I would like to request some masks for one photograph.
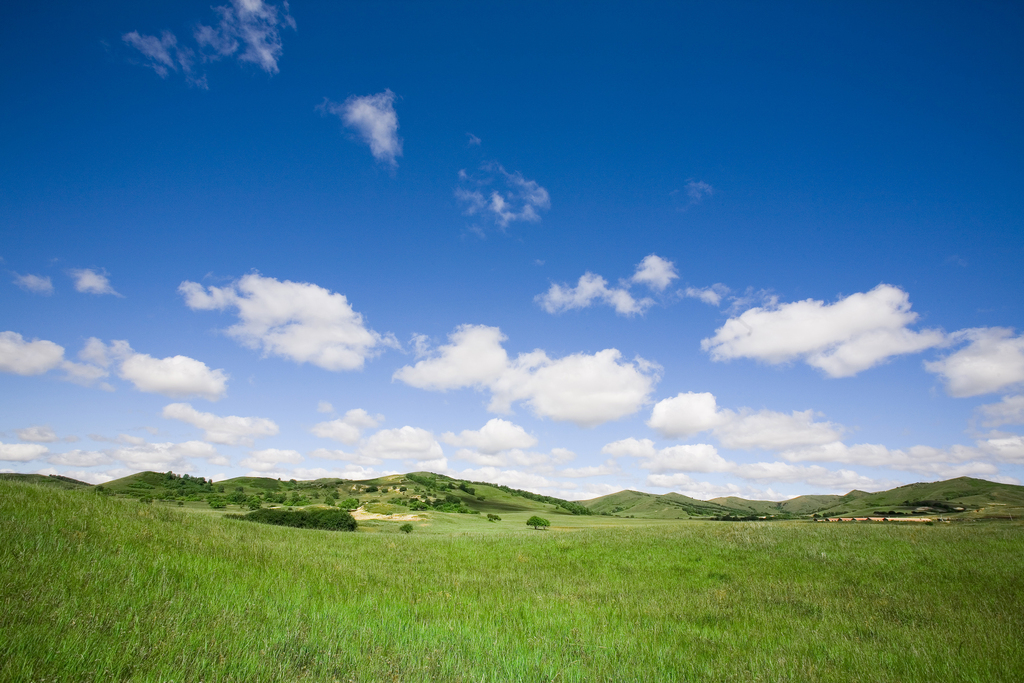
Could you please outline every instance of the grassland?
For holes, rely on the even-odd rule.
[[[1007,522],[948,525],[831,525],[796,522],[725,523],[553,515],[551,531],[526,529],[527,512],[510,512],[497,524],[475,515],[427,512],[412,535],[400,534],[396,522],[378,521],[353,534],[254,525],[180,507],[0,480],[0,680],[37,681],[848,681],[1024,681],[1024,656],[1018,642],[1024,623],[1024,526]]]

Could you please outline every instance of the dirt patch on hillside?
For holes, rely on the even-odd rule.
[[[369,520],[399,521],[420,521],[424,518],[420,515],[406,514],[398,514],[386,515],[367,512],[361,507],[351,512],[352,516],[358,521]]]

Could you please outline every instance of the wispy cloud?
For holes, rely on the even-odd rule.
[[[52,295],[55,291],[50,276],[41,276],[30,274],[22,275],[14,273],[15,277],[14,282],[17,286],[25,291],[46,296]]]
[[[637,298],[628,289],[634,284],[639,282],[655,292],[663,292],[678,275],[674,263],[651,253],[638,265],[632,278],[620,280],[619,287],[610,287],[604,278],[588,271],[580,277],[575,287],[566,284],[552,283],[547,292],[537,295],[534,300],[547,312],[554,314],[570,310],[587,308],[597,303],[604,303],[614,308],[618,314],[628,316],[644,312],[656,302],[649,297]]]
[[[290,14],[287,1],[280,6],[260,0],[231,0],[230,4],[212,8],[219,18],[215,25],[198,24],[193,32],[196,49],[181,45],[173,32],[165,30],[159,36],[142,34],[136,30],[122,35],[123,42],[138,51],[144,59],[143,65],[154,70],[162,79],[173,73],[181,73],[188,84],[205,89],[208,87],[206,75],[200,69],[201,64],[232,57],[240,61],[254,64],[269,74],[276,74],[279,70],[278,64],[283,52],[281,28],[296,28],[296,23]]]
[[[478,217],[493,223],[503,231],[513,221],[540,222],[540,212],[550,209],[550,197],[548,191],[533,180],[527,179],[518,171],[510,173],[499,163],[488,162],[480,166],[479,173],[472,175],[463,170],[459,172],[459,185],[455,191],[456,198],[463,206],[464,215]]]
[[[369,147],[372,154],[376,160],[392,168],[397,168],[397,158],[402,156],[403,141],[398,135],[398,118],[394,107],[395,95],[389,88],[383,92],[364,96],[351,96],[341,103],[336,103],[326,99],[316,108],[323,113],[328,113],[339,117],[344,125],[354,130]]]
[[[82,293],[88,293],[100,295],[107,294],[122,297],[121,294],[114,290],[105,271],[101,272],[91,269],[72,269],[68,272],[74,281],[75,290]]]

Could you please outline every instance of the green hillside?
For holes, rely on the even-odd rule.
[[[50,475],[7,473],[0,473],[0,480],[13,481],[36,484],[47,486],[53,486],[64,489],[73,489],[88,488],[92,485],[71,478],[58,475]]]
[[[579,502],[599,514],[664,519],[686,519],[692,517],[707,517],[732,513],[736,510],[710,501],[701,501],[676,493],[658,495],[629,490]]]
[[[805,495],[783,501],[768,501],[748,500],[736,497],[721,497],[712,499],[708,501],[731,509],[749,511],[750,513],[762,515],[777,514],[806,515],[831,506],[841,501],[844,497],[837,495]]]
[[[861,516],[892,512],[904,514],[936,514],[952,517],[987,518],[1024,515],[1024,487],[967,477],[961,477],[938,482],[915,483],[876,493],[853,492],[832,505],[817,511],[819,515],[842,515]]]

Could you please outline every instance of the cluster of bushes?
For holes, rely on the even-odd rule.
[[[487,517],[488,521],[492,522],[496,522],[501,521],[501,517],[495,514],[489,513],[488,513]]]
[[[268,509],[260,509],[244,515],[228,515],[228,517],[261,523],[301,528],[318,529],[340,531],[355,531],[357,527],[357,522],[348,511],[332,508],[330,509],[302,510]]]
[[[424,500],[412,500],[409,504],[409,508],[415,511],[431,509],[437,511],[467,514],[473,512],[463,503],[461,498],[452,494],[446,494],[443,499],[439,497],[432,499],[426,496]]]

